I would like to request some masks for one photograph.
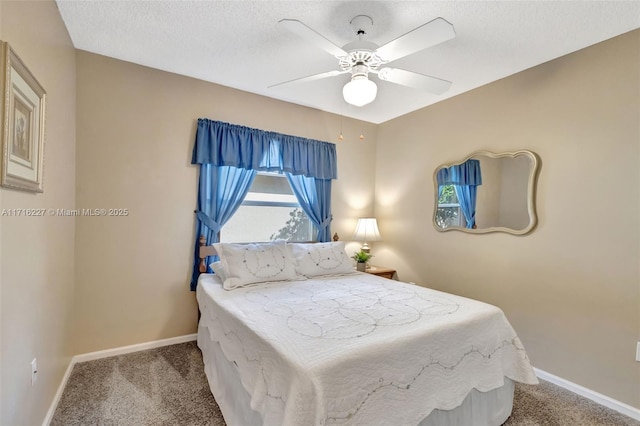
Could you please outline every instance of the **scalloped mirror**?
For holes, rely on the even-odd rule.
[[[496,153],[485,151],[478,151],[459,161],[439,166],[434,173],[435,194],[436,196],[433,220],[435,228],[439,231],[455,230],[472,233],[504,232],[521,235],[531,232],[537,223],[535,208],[535,187],[539,163],[537,155],[530,151],[523,150],[514,152]]]

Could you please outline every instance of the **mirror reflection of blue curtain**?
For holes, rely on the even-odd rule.
[[[193,272],[190,289],[195,290],[199,273],[199,235],[205,235],[207,245],[218,242],[220,229],[232,216],[245,198],[257,171],[274,171],[287,173],[292,188],[303,209],[318,229],[318,241],[330,241],[331,204],[331,180],[337,178],[337,160],[335,144],[272,132],[201,118],[198,123],[191,164],[200,164],[199,190]]]
[[[454,189],[460,205],[460,208],[464,215],[466,223],[465,227],[470,229],[474,228],[475,223],[476,203],[477,185],[454,185]]]
[[[439,188],[439,195],[440,197],[443,185],[453,185],[462,211],[465,217],[466,227],[470,229],[474,227],[475,223],[477,186],[482,185],[482,180],[480,164],[479,160],[469,159],[465,163],[438,170],[436,177]]]
[[[193,272],[191,284],[191,289],[195,290],[199,269],[199,236],[204,235],[206,239],[206,244],[210,245],[219,241],[219,233],[221,228],[235,213],[244,199],[256,175],[257,171],[229,166],[216,166],[209,164],[202,164],[200,170],[197,217]]]
[[[482,184],[482,178],[479,160],[470,159],[464,163],[446,168],[439,169],[436,176],[438,185],[473,185],[477,186]]]
[[[294,175],[290,173],[286,173],[287,178],[294,193],[303,210],[307,215],[318,231],[317,236],[317,241],[324,242],[331,241],[330,224],[332,219],[331,212],[331,180],[311,178],[301,175]]]

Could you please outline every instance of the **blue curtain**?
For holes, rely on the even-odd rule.
[[[318,229],[318,241],[330,241],[331,210],[330,206],[331,180],[337,178],[337,159],[335,145],[331,143],[272,132],[201,118],[198,122],[191,164],[200,164],[199,189],[194,260],[191,289],[195,290],[199,273],[199,236],[205,234],[207,245],[218,242],[220,229],[232,216],[245,198],[257,171],[275,171],[287,173],[291,185],[303,209]]]
[[[212,164],[218,166],[232,166],[240,168],[262,171],[278,171],[322,179],[337,179],[337,165],[335,144],[299,137],[282,134],[216,121],[200,118],[198,122],[195,144],[192,157],[192,164]]]
[[[466,223],[466,228],[472,229],[475,224],[476,203],[477,185],[454,185],[454,189],[460,205],[460,207],[465,217]]]
[[[196,237],[194,255],[194,262],[191,286],[191,290],[195,290],[199,273],[199,235],[205,235],[207,246],[219,241],[219,232],[221,228],[232,216],[237,210],[244,199],[256,175],[256,171],[229,166],[216,166],[209,164],[202,164],[200,170],[198,204],[196,228]],[[209,265],[209,258],[205,263]]]
[[[323,242],[327,242],[331,241],[330,225],[332,220],[331,209],[331,180],[320,179],[286,173],[287,178],[294,193],[303,210],[307,215],[318,230],[317,237],[317,241]]]
[[[464,163],[446,168],[441,168],[437,173],[437,181],[439,188],[439,196],[444,185],[453,185],[463,213],[466,221],[465,227],[471,229],[474,227],[475,223],[477,186],[482,185],[482,180],[480,164],[479,160],[469,159]]]
[[[465,163],[452,166],[448,168],[442,168],[437,171],[437,181],[438,185],[473,185],[477,186],[482,184],[482,180],[480,164],[479,160],[469,159]]]

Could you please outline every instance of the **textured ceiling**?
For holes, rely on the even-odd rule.
[[[376,123],[380,123],[640,27],[640,2],[636,1],[258,1],[135,1],[57,0],[58,7],[76,48],[103,55],[212,82],[266,96]],[[350,78],[348,74],[315,81],[269,88],[272,84],[337,69],[337,60],[329,54],[285,30],[277,22],[284,18],[300,20],[339,46],[356,40],[348,21],[360,13],[371,16],[375,25],[367,40],[382,45],[437,17],[442,17],[454,25],[456,38],[393,62],[391,66],[453,81],[449,91],[439,96],[372,78],[378,84],[378,96],[373,103],[359,108],[346,104],[342,98],[342,87]]]

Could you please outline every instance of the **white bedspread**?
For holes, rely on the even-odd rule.
[[[219,342],[226,357],[237,365],[243,385],[251,396],[251,407],[262,415],[265,425],[317,425],[340,424],[365,425],[416,425],[434,409],[452,409],[458,406],[473,387],[484,392],[503,386],[503,376],[524,383],[538,383],[520,341],[501,310],[488,304],[359,272],[353,275],[287,282],[269,283],[226,291],[214,275],[203,274],[199,282],[197,296],[202,315],[201,322],[209,329],[212,340]]]

